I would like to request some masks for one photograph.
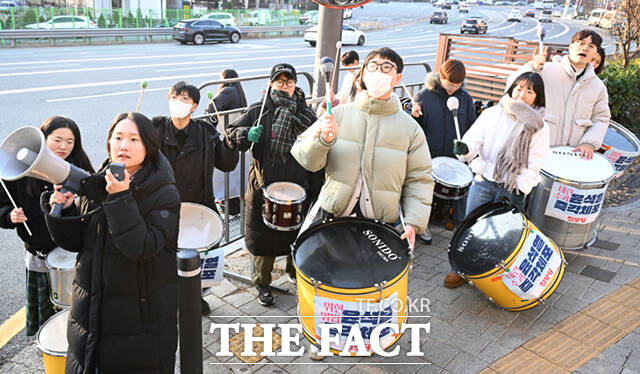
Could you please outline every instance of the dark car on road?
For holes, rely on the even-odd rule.
[[[239,42],[241,38],[240,30],[232,26],[224,26],[218,21],[206,19],[190,19],[180,21],[173,27],[172,34],[173,38],[183,44],[190,42],[199,45],[209,41],[229,41],[233,43]]]
[[[530,17],[535,18],[536,15],[534,10],[533,10],[530,9],[526,11],[524,15],[526,17]]]
[[[443,24],[444,24],[448,23],[448,17],[446,12],[442,12],[436,11],[430,16],[430,24],[436,23]]]
[[[441,5],[441,9],[451,9],[452,5],[451,3],[447,2],[446,2]]]
[[[465,19],[462,24],[460,30],[461,35],[466,32],[469,33],[473,33],[477,34],[482,33],[487,33],[488,26],[482,17],[472,17]]]

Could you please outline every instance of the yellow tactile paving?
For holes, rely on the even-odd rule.
[[[0,348],[7,344],[15,335],[25,328],[26,320],[26,308],[22,307],[20,310],[7,320],[0,325]]]
[[[540,373],[568,373],[577,369],[634,330],[640,325],[640,277],[563,320],[541,335],[528,341],[511,353],[495,361],[481,373],[485,374]]]

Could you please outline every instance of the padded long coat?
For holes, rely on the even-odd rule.
[[[110,195],[106,193],[104,175],[108,162],[104,164],[100,172],[85,181],[87,195],[83,199],[80,210],[84,214],[79,219],[77,207],[69,209],[58,219],[46,214],[47,223],[53,238],[61,247],[78,253],[74,279],[71,311],[67,332],[69,346],[66,364],[66,373],[95,374],[97,368],[103,373],[174,373],[177,342],[177,267],[176,257],[180,203],[179,192],[175,186],[172,170],[166,158],[158,151],[155,159],[133,174],[129,190]],[[49,197],[46,193],[41,196],[44,210]]]

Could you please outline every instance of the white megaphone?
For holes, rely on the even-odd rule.
[[[64,189],[80,194],[82,190],[82,180],[90,176],[87,172],[60,158],[49,150],[46,146],[44,135],[40,129],[30,126],[25,126],[14,131],[5,138],[0,146],[0,178],[11,181],[17,180],[26,177],[33,177],[54,184],[62,185]],[[62,208],[62,204],[56,204],[52,209],[51,214],[59,216]]]

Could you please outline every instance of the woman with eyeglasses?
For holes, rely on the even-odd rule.
[[[464,65],[460,60],[449,59],[441,67],[439,73],[428,73],[425,79],[425,87],[415,95],[412,110],[412,114],[423,130],[427,139],[431,157],[455,157],[453,153],[453,140],[457,138],[453,115],[447,106],[447,101],[451,96],[458,99],[459,105],[457,114],[460,133],[462,137],[475,121],[476,115],[472,98],[463,88],[463,83],[466,77],[466,70]],[[449,219],[449,202],[435,197],[434,199],[432,220],[439,219]],[[453,223],[456,227],[465,218],[465,199],[451,201],[453,212]],[[431,244],[431,236],[428,230],[418,238],[425,244]]]
[[[307,196],[303,208],[303,213],[307,208],[309,202],[314,200],[322,184],[322,173],[311,173],[304,169],[290,154],[290,150],[298,135],[316,121],[316,114],[306,103],[302,88],[296,87],[297,75],[294,67],[282,62],[271,69],[270,82],[263,101],[251,105],[243,115],[228,128],[228,135],[239,146],[241,151],[246,151],[252,148],[253,162],[249,175],[249,183],[246,195],[247,209],[247,217],[245,221],[245,239],[246,247],[253,256],[254,269],[252,280],[258,292],[258,300],[261,305],[268,306],[275,302],[270,287],[273,265],[277,256],[287,255],[286,271],[290,281],[295,282],[295,271],[290,254],[290,247],[299,231],[278,231],[265,226],[262,216],[262,207],[264,203],[263,189],[275,182],[293,182],[304,188]]]
[[[402,80],[403,60],[394,50],[385,47],[371,51],[361,67],[358,83],[363,89],[356,97],[354,102],[336,107],[331,115],[326,114],[299,137],[291,152],[304,167],[311,171],[326,170],[325,181],[317,202],[319,210],[318,216],[349,216],[353,214],[394,224],[400,220],[400,205],[407,229],[402,236],[414,244],[415,235],[425,231],[430,213],[433,184],[431,176],[431,159],[423,131],[410,115],[403,111],[398,97],[392,90]]]

